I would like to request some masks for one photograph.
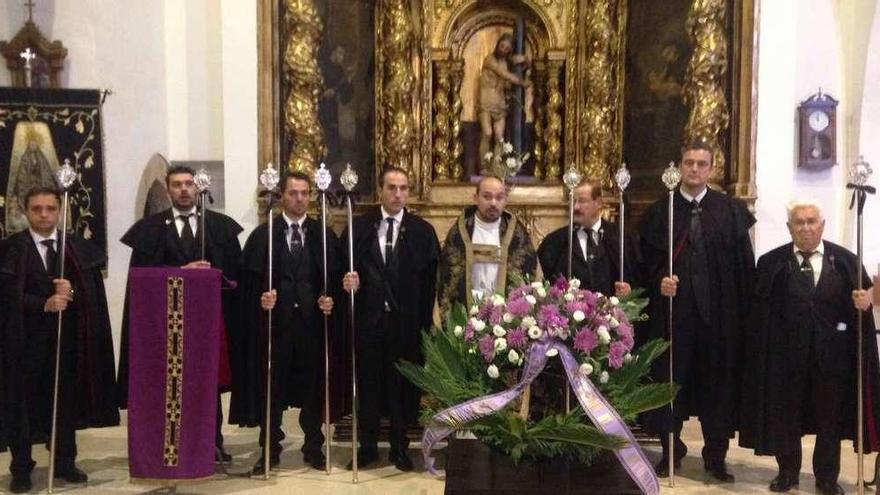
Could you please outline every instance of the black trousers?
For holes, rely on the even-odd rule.
[[[272,388],[270,422],[270,453],[272,457],[279,456],[282,449],[281,444],[285,437],[281,424],[283,412],[291,402],[292,396],[298,396],[302,402],[299,418],[299,424],[304,433],[304,444],[301,450],[307,453],[320,452],[325,440],[322,430],[323,410],[323,337],[309,333],[304,336],[305,322],[297,310],[290,322],[273,330],[272,363]],[[265,447],[265,418],[261,417],[261,422],[259,442],[261,447]]]
[[[390,422],[390,433],[389,440],[392,451],[404,452],[408,447],[407,425],[403,387],[405,379],[394,366],[399,356],[395,355],[398,316],[391,312],[384,312],[380,325],[376,332],[368,332],[358,335],[357,348],[357,363],[359,407],[360,447],[367,452],[377,450],[380,420],[383,410],[387,411]]]
[[[824,373],[816,363],[816,359],[812,357],[808,362],[815,363],[807,368],[806,379],[802,392],[804,412],[813,416],[817,429],[816,442],[813,457],[813,469],[817,480],[824,482],[837,482],[840,469],[840,447],[841,427],[840,423],[842,392],[845,388],[844,381],[839,373]],[[780,471],[793,475],[799,474],[802,463],[802,445],[798,444],[795,450],[776,457]]]
[[[47,440],[46,447],[49,448],[48,436],[51,432],[52,401],[54,386],[55,352],[56,346],[55,329],[49,330],[35,330],[28,334],[25,348],[24,371],[30,390],[25,391],[27,403],[22,405],[27,411],[27,427],[19,429],[19,437],[10,439],[11,462],[9,471],[16,476],[27,475],[33,470],[35,463],[32,458],[32,446],[33,436],[41,436],[40,432],[45,432]],[[55,459],[57,470],[63,470],[73,467],[77,453],[75,437],[76,383],[76,339],[75,330],[65,329],[63,333],[59,377],[59,406],[57,410],[57,433],[55,449]]]

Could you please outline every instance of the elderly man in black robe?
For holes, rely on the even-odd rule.
[[[772,492],[786,492],[798,485],[801,465],[801,439],[804,434],[816,433],[813,467],[817,491],[825,495],[844,494],[837,481],[840,468],[840,441],[844,438],[855,439],[857,403],[857,318],[862,317],[865,332],[861,343],[865,358],[864,402],[866,451],[876,451],[880,418],[878,399],[878,363],[868,290],[857,290],[858,271],[864,271],[853,253],[822,238],[825,223],[818,203],[796,200],[788,205],[788,227],[792,241],[765,254],[758,260],[755,299],[746,347],[741,414],[740,446],[754,449],[758,455],[776,455],[779,471],[768,487]],[[864,273],[864,282],[870,287],[869,277]]]
[[[221,300],[225,330],[230,348],[235,346],[238,338],[237,291],[233,289],[238,279],[238,266],[241,254],[241,247],[237,236],[243,229],[239,224],[226,215],[206,209],[205,232],[201,232],[201,224],[196,205],[197,190],[194,181],[195,172],[187,166],[175,166],[168,169],[166,176],[166,184],[171,202],[171,208],[142,219],[135,223],[121,239],[124,244],[132,248],[130,267],[157,267],[166,266],[199,269],[214,268],[221,270],[227,287],[223,290]],[[120,362],[118,377],[121,405],[126,408],[128,395],[128,299],[127,293],[121,337]],[[221,429],[223,420],[220,398],[218,393],[216,437],[217,460],[225,462],[232,459],[224,450]],[[222,356],[221,361],[221,370],[228,370],[229,356]],[[205,238],[205,260],[200,254],[201,237]],[[241,371],[233,369],[231,379],[235,380]]]
[[[597,181],[586,181],[574,189],[575,200],[574,211],[574,248],[572,252],[572,276],[581,282],[581,288],[595,292],[622,297],[629,294],[635,278],[637,260],[633,242],[627,243],[625,247],[624,280],[620,280],[620,251],[618,226],[602,218],[603,201],[601,184]],[[567,276],[569,235],[568,225],[552,232],[544,238],[537,251],[544,278],[553,281],[559,276]]]
[[[242,257],[241,278],[242,315],[249,329],[233,351],[239,369],[246,370],[233,389],[229,422],[245,426],[260,426],[259,444],[264,447],[265,433],[267,322],[266,310],[273,309],[272,348],[272,389],[270,419],[270,468],[280,463],[281,442],[285,437],[281,427],[282,412],[289,407],[300,407],[299,422],[304,434],[302,450],[304,463],[315,469],[325,469],[325,456],[321,449],[325,439],[321,429],[324,412],[324,316],[333,313],[335,299],[341,292],[341,260],[337,236],[328,228],[326,232],[328,287],[324,287],[321,222],[307,215],[311,189],[309,176],[297,172],[285,174],[280,182],[282,211],[273,222],[273,291],[268,291],[267,255],[268,251],[268,223],[258,226],[247,240]],[[334,358],[346,355],[342,348],[331,353],[332,369],[336,374],[343,372]],[[253,474],[263,474],[266,461],[262,456],[253,468]],[[335,324],[329,323],[331,352],[337,342]]]
[[[673,276],[668,277],[668,201],[665,197],[653,204],[646,213],[641,226],[643,270],[651,301],[648,311],[651,318],[648,327],[651,338],[668,338],[672,332],[674,357],[673,379],[681,388],[674,402],[674,419],[669,408],[662,408],[645,415],[648,430],[660,434],[664,456],[656,467],[659,476],[668,476],[669,432],[674,432],[674,463],[677,468],[688,451],[680,436],[683,421],[692,416],[699,417],[704,440],[702,454],[705,469],[720,482],[733,482],[735,477],[728,472],[725,460],[729,442],[735,431],[743,327],[753,286],[754,258],[749,231],[755,220],[744,203],[706,187],[713,168],[713,152],[702,140],[685,145],[679,167],[682,177],[680,188],[674,193]],[[669,359],[659,359],[651,372],[655,381],[669,380]],[[668,296],[673,296],[673,329],[668,328]]]
[[[38,187],[28,192],[23,201],[29,228],[10,237],[3,244],[0,256],[0,307],[2,311],[0,346],[2,353],[2,405],[0,409],[4,448],[9,447],[12,455],[10,492],[23,493],[32,489],[30,474],[35,465],[32,456],[32,444],[46,442],[51,432],[51,418],[57,336],[58,313],[63,311],[62,322],[54,477],[73,483],[85,483],[89,477],[76,466],[76,429],[114,426],[120,424],[115,392],[113,344],[101,269],[107,260],[104,252],[75,234],[67,234],[64,278],[59,278],[60,234],[57,229],[61,208],[60,194],[52,188]]]
[[[356,300],[356,348],[359,409],[359,467],[367,467],[379,461],[377,448],[380,418],[384,412],[390,419],[389,441],[390,445],[389,461],[402,471],[413,470],[412,462],[407,453],[408,446],[407,427],[418,420],[420,392],[416,386],[408,382],[393,365],[401,360],[422,364],[421,333],[432,327],[435,296],[435,278],[440,248],[435,230],[429,223],[406,209],[410,186],[406,170],[391,167],[384,170],[380,179],[380,204],[353,221],[353,236],[355,277],[347,275],[343,285],[347,291],[360,285]]]

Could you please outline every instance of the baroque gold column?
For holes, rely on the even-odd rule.
[[[587,179],[606,182],[610,176],[610,168],[614,157],[616,133],[617,127],[615,121],[619,99],[617,92],[618,76],[617,52],[619,46],[614,18],[616,1],[606,0],[593,0],[589,8],[584,13],[585,48],[583,52],[582,79],[585,83],[582,89],[584,106],[581,110],[579,132],[583,135],[582,164],[581,171]]]
[[[547,97],[545,106],[547,127],[546,128],[546,157],[547,157],[544,180],[555,180],[561,176],[560,162],[561,158],[562,118],[560,111],[563,101],[560,86],[560,79],[563,61],[559,60],[548,60],[547,65]]]
[[[685,131],[685,139],[689,141],[702,140],[715,150],[713,171],[710,180],[713,184],[721,185],[725,176],[725,158],[721,140],[729,125],[730,117],[725,92],[725,78],[727,70],[728,41],[726,35],[726,0],[694,0],[687,21],[687,30],[694,49],[687,71],[683,92],[684,100],[690,109]]]
[[[318,96],[323,85],[322,77],[318,67],[317,51],[321,41],[322,23],[317,13],[313,0],[286,0],[283,27],[287,40],[283,58],[285,79],[290,89],[286,100],[284,114],[284,125],[292,144],[288,161],[288,169],[304,172],[311,176],[315,169],[315,164],[324,155],[323,132],[318,120]]]
[[[462,158],[463,152],[463,145],[461,137],[461,115],[463,108],[463,103],[461,97],[461,88],[463,81],[465,64],[463,59],[457,59],[450,62],[452,66],[450,74],[451,79],[450,92],[451,111],[450,118],[452,146],[449,169],[453,180],[461,180],[463,176]]]
[[[536,61],[534,68],[534,73],[533,78],[535,91],[534,110],[534,127],[533,150],[534,176],[538,179],[544,179],[545,165],[545,151],[544,153],[546,139],[545,130],[545,108],[544,104],[545,98],[546,81],[547,77],[546,72],[546,62],[542,61]]]
[[[384,159],[388,164],[400,167],[408,171],[412,177],[412,156],[415,137],[415,128],[412,101],[415,79],[412,63],[414,36],[409,0],[386,0],[380,9],[382,32],[381,40],[382,60],[381,72],[382,94],[382,107]]]
[[[433,125],[434,129],[433,148],[433,167],[434,175],[437,180],[447,180],[450,176],[449,166],[450,162],[450,144],[451,140],[450,123],[450,89],[451,83],[450,62],[444,60],[434,62],[435,87],[433,94]]]

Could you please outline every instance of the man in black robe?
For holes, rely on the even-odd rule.
[[[344,284],[346,290],[352,290],[356,281],[361,285],[356,297],[356,357],[359,405],[359,467],[368,467],[378,460],[377,447],[380,417],[385,413],[390,419],[390,447],[389,460],[401,471],[412,471],[412,462],[406,452],[408,448],[407,426],[417,421],[420,397],[420,390],[404,378],[393,365],[401,360],[422,364],[421,332],[432,327],[435,296],[435,277],[440,248],[436,233],[431,225],[405,208],[409,192],[409,181],[405,170],[391,167],[383,171],[380,181],[380,204],[353,221],[354,266],[357,277],[346,277]]]
[[[281,178],[281,213],[273,222],[273,291],[268,291],[267,257],[268,253],[268,222],[256,228],[247,240],[242,257],[241,280],[242,317],[250,324],[235,348],[237,368],[247,370],[234,387],[230,409],[230,422],[244,426],[260,426],[259,445],[265,446],[266,358],[268,330],[267,310],[273,309],[272,334],[272,385],[270,431],[270,467],[278,466],[280,460],[281,442],[285,437],[281,425],[283,411],[289,407],[300,407],[299,423],[304,433],[303,458],[306,464],[316,469],[325,469],[325,456],[321,450],[325,437],[321,430],[324,414],[324,315],[331,315],[334,305],[334,296],[341,292],[341,263],[337,237],[330,229],[326,231],[329,287],[324,287],[321,222],[306,215],[310,196],[310,181],[308,176],[294,171]],[[252,470],[255,475],[264,473],[265,460],[262,456]],[[333,333],[336,326],[330,321],[328,328]],[[338,371],[339,367],[334,364],[331,369]]]
[[[728,472],[725,461],[729,441],[735,430],[743,327],[753,286],[754,258],[749,231],[755,220],[744,203],[706,187],[713,168],[713,153],[702,141],[685,145],[679,169],[682,175],[681,185],[674,195],[673,276],[668,277],[668,199],[664,198],[653,204],[646,213],[641,227],[643,270],[651,301],[648,309],[650,338],[669,338],[668,317],[668,297],[673,295],[673,342],[674,360],[673,381],[681,387],[674,402],[675,418],[671,417],[669,408],[661,408],[646,415],[646,427],[660,436],[664,456],[656,467],[659,476],[668,476],[669,431],[675,432],[674,465],[679,466],[688,449],[679,437],[683,422],[692,415],[699,418],[704,439],[703,457],[705,469],[718,480],[731,483],[735,478]],[[652,371],[656,381],[669,381],[669,359],[658,359]]]
[[[76,466],[76,429],[115,426],[120,423],[115,391],[113,344],[101,269],[106,261],[105,255],[94,245],[73,234],[67,234],[65,279],[59,278],[60,233],[57,229],[61,208],[60,194],[52,188],[39,187],[31,190],[24,198],[24,206],[29,228],[10,237],[3,244],[0,256],[0,306],[2,313],[2,403],[0,410],[4,448],[9,447],[12,455],[10,492],[21,493],[31,490],[30,474],[35,465],[31,455],[33,443],[47,442],[50,436],[57,333],[58,313],[63,311],[54,477],[73,483],[85,483],[89,477]]]
[[[132,248],[130,267],[157,267],[166,266],[199,269],[212,267],[223,271],[224,284],[230,287],[223,290],[221,300],[225,330],[224,342],[228,342],[228,347],[233,347],[238,338],[237,293],[234,287],[238,279],[238,265],[241,254],[241,247],[237,236],[244,229],[228,216],[206,209],[205,233],[201,232],[201,223],[196,205],[197,190],[194,182],[194,170],[185,166],[170,167],[166,174],[166,184],[172,204],[171,208],[142,219],[135,223],[121,239],[124,244]],[[128,394],[128,292],[126,298],[121,337],[120,362],[118,377],[121,407],[127,407]],[[221,430],[223,416],[218,392],[216,438],[217,460],[225,462],[232,459],[224,450]],[[228,369],[229,356],[221,356],[221,370]],[[202,259],[200,247],[205,236],[205,259]],[[232,369],[233,380],[240,371]]]
[[[801,436],[811,433],[817,434],[813,462],[817,492],[824,494],[844,494],[837,481],[840,468],[840,442],[842,438],[856,439],[858,319],[861,315],[863,323],[865,437],[866,452],[876,451],[880,418],[877,349],[868,291],[856,290],[858,273],[862,270],[865,284],[870,288],[870,281],[854,254],[842,247],[822,239],[824,220],[817,202],[792,202],[788,208],[788,227],[793,241],[768,252],[758,260],[755,298],[746,343],[740,435],[740,446],[754,449],[758,455],[775,455],[779,468],[778,476],[768,485],[772,492],[785,492],[798,485],[801,462]]]
[[[616,224],[612,224],[601,217],[603,205],[601,184],[595,181],[586,181],[572,191],[575,196],[574,215],[574,248],[572,252],[572,276],[581,282],[581,288],[595,292],[622,297],[630,293],[635,277],[637,259],[634,252],[634,243],[628,242],[625,247],[624,280],[620,280],[620,259],[619,230]],[[567,225],[552,232],[543,239],[537,251],[544,278],[552,281],[559,277],[567,275],[568,264],[569,229]]]

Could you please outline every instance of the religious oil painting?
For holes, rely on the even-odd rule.
[[[36,187],[57,187],[54,176],[59,167],[58,158],[48,125],[42,122],[19,122],[15,127],[10,160],[9,177],[6,190],[6,224],[7,234],[12,234],[28,228],[28,223],[24,210],[24,203],[27,192]]]

